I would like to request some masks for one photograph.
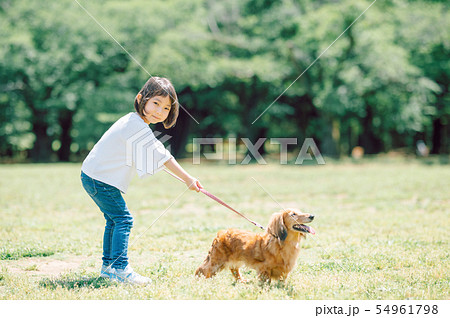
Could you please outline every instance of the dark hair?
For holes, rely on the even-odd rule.
[[[139,92],[142,96],[139,101],[137,96],[134,102],[134,106],[136,110],[139,115],[144,116],[144,108],[148,100],[156,96],[162,96],[164,97],[169,96],[171,105],[171,108],[167,118],[164,120],[163,124],[166,129],[170,128],[175,125],[179,112],[179,105],[175,89],[172,84],[167,78],[155,77],[151,77],[145,84]]]

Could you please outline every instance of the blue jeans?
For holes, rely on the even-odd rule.
[[[128,264],[128,259],[127,254],[129,237],[131,229],[133,225],[133,217],[128,209],[119,189],[110,185],[93,179],[81,171],[81,179],[83,187],[99,208],[103,213],[106,223],[103,240],[103,265],[118,269],[124,269]]]

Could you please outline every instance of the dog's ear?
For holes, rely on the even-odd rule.
[[[284,241],[288,235],[287,228],[284,223],[283,217],[283,213],[277,213],[272,216],[272,217],[269,223],[268,228],[268,232],[276,237],[281,241]]]

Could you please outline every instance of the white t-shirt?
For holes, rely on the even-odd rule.
[[[90,177],[113,186],[125,193],[133,176],[137,173],[140,178],[154,174],[164,168],[164,164],[173,157],[170,153],[158,139],[150,128],[137,113],[129,113],[121,118],[112,125],[95,145],[82,164],[82,171]]]

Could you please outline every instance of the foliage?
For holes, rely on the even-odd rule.
[[[325,155],[348,155],[354,146],[363,146],[368,154],[404,147],[413,152],[417,140],[422,139],[431,147],[433,153],[448,153],[450,149],[448,137],[449,115],[449,11],[446,2],[393,0],[373,3],[369,1],[251,0],[216,1],[212,0],[146,2],[138,0],[126,1],[79,1],[80,5],[70,0],[37,2],[4,0],[0,2],[1,29],[0,36],[0,156],[5,157],[27,157],[35,161],[81,159],[113,121],[131,110],[135,94],[150,75],[166,76],[175,83],[183,109],[178,125],[169,134],[174,135],[172,148],[181,156],[189,137],[247,137],[254,142],[261,137],[314,137]],[[354,21],[372,3],[371,7],[349,28]]]

